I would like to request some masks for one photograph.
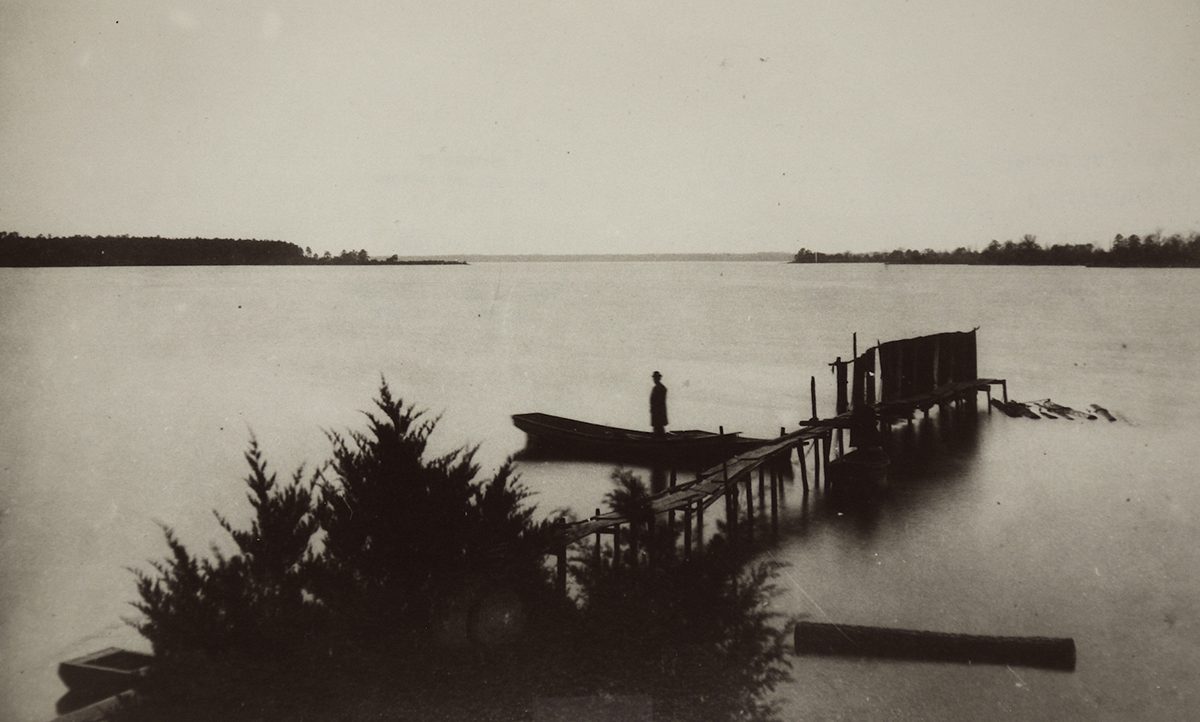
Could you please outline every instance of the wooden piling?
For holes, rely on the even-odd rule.
[[[613,543],[612,568],[614,571],[620,567],[620,545],[621,527],[619,523],[613,527]]]
[[[779,487],[782,481],[782,474],[773,469],[771,473],[770,486],[770,503],[772,531],[775,536],[778,537],[778,493]]]
[[[684,556],[685,560],[690,559],[691,555],[692,539],[692,507],[690,503],[685,507],[684,516]]]
[[[675,545],[676,513],[674,509],[673,509],[668,512],[668,534],[671,543],[669,547],[673,556],[675,549]]]
[[[797,447],[798,454],[800,463],[800,467],[803,489],[806,493],[809,488],[806,455],[806,442],[801,440]]]
[[[724,494],[724,498],[726,506],[726,531],[731,543],[735,540],[736,534],[737,521],[736,500],[730,492],[730,488],[726,484]]]
[[[830,432],[827,432],[825,438],[823,464],[825,467],[826,482],[828,485],[828,466],[830,459],[832,443],[832,436]]]
[[[754,517],[753,494],[753,484],[751,476],[748,472],[744,483],[746,495],[747,534],[749,539],[753,541],[754,531]]]
[[[565,542],[556,552],[557,559],[556,572],[556,589],[561,595],[566,595],[567,549]],[[556,526],[560,532],[565,526],[565,519],[559,517],[556,521]]]
[[[654,566],[656,547],[655,540],[657,535],[656,530],[656,515],[652,511],[648,519],[647,530],[646,543],[648,562],[648,566]]]
[[[765,469],[760,465],[758,476],[758,485],[759,507],[762,508],[765,506],[764,501],[764,481]]]
[[[1001,384],[1003,396],[1003,401],[1007,404],[1009,400],[1007,390],[1007,384],[1006,380],[1002,380]]]
[[[640,561],[639,556],[640,548],[640,535],[635,521],[630,521],[630,537],[629,541],[630,553],[630,567],[634,569],[638,568]]]
[[[601,569],[602,565],[602,554],[601,535],[598,530],[595,535],[594,544],[594,563],[598,573]],[[600,509],[596,507],[594,518],[600,516]]]
[[[816,391],[815,376],[810,376],[810,391],[812,420],[818,420],[816,400]]]
[[[821,437],[813,438],[814,464],[814,490],[819,490],[821,485]]]

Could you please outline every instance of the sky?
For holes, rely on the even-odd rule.
[[[0,0],[0,228],[29,235],[112,234],[281,239],[320,251],[362,248],[375,255],[725,252],[975,247],[1032,233],[1043,243],[1108,243],[1115,234],[1200,231],[1200,4],[1194,0],[1115,0],[676,2],[346,1]]]

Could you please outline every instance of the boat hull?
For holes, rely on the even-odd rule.
[[[744,438],[735,433],[718,433],[695,430],[671,432],[660,435],[649,432],[612,427],[539,413],[513,415],[513,424],[527,435],[527,445],[523,455],[527,457],[606,460],[633,463],[652,463],[690,464],[698,467],[761,444],[762,440]]]

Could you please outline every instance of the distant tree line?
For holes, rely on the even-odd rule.
[[[1176,234],[1164,237],[1157,232],[1145,236],[1116,234],[1109,250],[1090,244],[1057,244],[1047,247],[1041,246],[1034,235],[1027,234],[1019,241],[1006,240],[1003,244],[994,239],[981,251],[960,247],[950,251],[900,249],[882,252],[860,253],[819,253],[803,247],[794,256],[793,263],[860,263],[927,264],[1014,265],[1072,265],[1118,267],[1200,267],[1200,233]]]
[[[14,232],[0,232],[0,267],[147,266],[222,265],[443,265],[460,263],[453,261],[402,260],[395,254],[385,259],[372,259],[365,250],[343,250],[337,256],[327,252],[321,255],[290,242],[272,240],[212,238],[178,238],[115,236],[78,236],[60,237],[39,235],[31,238]]]

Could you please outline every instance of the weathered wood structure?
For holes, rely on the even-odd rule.
[[[807,452],[811,441],[814,487],[819,489],[823,472],[828,486],[831,470],[840,464],[848,468],[862,468],[874,474],[887,465],[887,457],[879,448],[879,430],[902,418],[911,421],[915,412],[973,399],[978,391],[986,391],[990,402],[992,386],[999,385],[1007,402],[1006,380],[977,377],[976,329],[878,343],[859,354],[855,334],[851,360],[837,359],[830,364],[836,379],[835,416],[823,419],[818,417],[815,376],[810,378],[811,418],[800,422],[800,429],[788,433],[781,427],[779,437],[739,453],[695,475],[693,479],[679,484],[676,471],[670,471],[670,487],[650,497],[651,527],[662,516],[672,531],[682,516],[682,557],[690,555],[694,544],[701,544],[705,510],[718,500],[724,500],[726,530],[731,539],[753,538],[755,515],[753,476],[757,471],[759,483],[759,510],[766,516],[768,482],[772,530],[777,530],[784,466],[790,466],[790,452],[797,448],[803,490],[809,491]],[[640,537],[637,522],[616,511],[597,511],[588,519],[558,526],[546,554],[557,556],[558,587],[565,592],[567,571],[567,548],[590,538],[594,545],[594,559],[603,562],[603,536],[612,536],[610,566],[621,565],[623,541],[630,550],[629,563],[638,564]],[[863,452],[858,461],[847,452],[843,431],[851,430],[850,445]],[[834,439],[837,443],[837,459],[831,460]]]

